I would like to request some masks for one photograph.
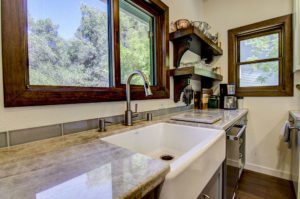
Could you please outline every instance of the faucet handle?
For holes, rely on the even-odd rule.
[[[134,113],[137,113],[138,111],[138,104],[135,104],[135,109]]]
[[[152,121],[153,117],[152,113],[147,113],[146,115],[147,121]]]
[[[104,119],[99,119],[99,127],[98,132],[105,132],[106,130],[106,124],[112,124],[112,122],[107,121],[103,118]]]

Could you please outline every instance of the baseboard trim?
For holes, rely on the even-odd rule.
[[[266,167],[251,163],[246,163],[245,168],[245,169],[256,172],[272,176],[288,180],[291,180],[291,173],[283,171],[270,168]]]

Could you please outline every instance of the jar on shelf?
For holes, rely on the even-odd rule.
[[[212,89],[209,89],[203,88],[201,92],[201,109],[208,109],[208,105],[209,99],[210,97],[213,93]]]

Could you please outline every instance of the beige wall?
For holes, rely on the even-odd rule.
[[[203,11],[203,1],[201,0],[162,0],[169,6],[170,10],[170,23],[171,21],[175,21],[178,19],[186,19],[194,21],[199,20],[201,20],[203,17],[204,12]]]
[[[118,102],[100,103],[68,105],[46,106],[15,108],[4,108],[3,102],[2,67],[0,67],[0,132],[15,129],[26,128],[65,122],[73,121],[119,114],[123,114],[125,110],[125,102]],[[185,1],[179,0],[165,0],[164,2],[169,5],[170,11],[170,21],[173,21],[179,18],[186,17],[195,20],[200,19],[202,12],[198,12],[201,10],[201,1],[195,0],[189,0]],[[174,104],[171,92],[171,99],[161,100],[154,100],[138,101],[139,107],[139,111],[144,111],[164,108],[185,105],[181,103]],[[2,59],[0,54],[0,63],[2,63]],[[171,66],[172,64],[172,53],[171,54]],[[169,50],[172,52],[172,48]]]
[[[295,97],[248,97],[244,99],[244,106],[249,109],[249,122],[247,132],[246,152],[247,158],[247,168],[253,170],[262,172],[280,177],[289,178],[290,172],[290,150],[286,148],[286,144],[281,141],[279,136],[281,127],[288,116],[288,110],[299,108],[299,91],[295,90]],[[224,54],[215,64],[222,67],[225,81],[227,81],[227,64],[228,60],[227,41],[227,30],[252,23],[279,16],[292,13],[292,0],[217,0],[203,0],[204,4],[204,16],[206,21],[213,27],[213,31],[220,32]],[[295,83],[300,81],[299,74],[296,74]]]

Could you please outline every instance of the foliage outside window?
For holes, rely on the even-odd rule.
[[[239,75],[240,83],[240,87],[267,86],[279,86],[279,63],[280,59],[279,54],[279,34],[277,33],[266,34],[266,35],[243,40],[239,41],[240,51],[240,77]]]
[[[137,69],[143,71],[150,80],[151,85],[155,85],[154,54],[154,22],[155,24],[154,18],[150,13],[143,12],[135,7],[131,4],[124,0],[120,0],[120,56],[121,78],[121,83],[126,84],[127,77],[133,70]],[[138,77],[134,77],[132,81],[133,84],[143,84],[142,80]]]
[[[291,16],[289,15],[241,27],[235,29],[229,30],[229,83],[237,83],[237,94],[240,96],[289,96],[293,94],[292,61],[292,45]]]
[[[8,1],[4,0],[2,7],[3,62],[5,101],[5,107],[21,106],[111,101],[125,100],[125,82],[129,73],[136,69],[142,70],[149,78],[154,95],[147,99],[169,98],[167,83],[166,66],[168,54],[168,7],[160,1],[152,0],[148,1],[128,0],[76,0],[72,1],[48,0],[24,0]],[[134,78],[133,83],[137,85],[132,87],[132,99],[145,99],[140,80]]]
[[[107,4],[97,0],[87,0],[75,1],[70,4],[60,0],[27,0],[28,20],[28,43],[29,65],[29,81],[30,85],[74,86],[99,87],[109,87],[109,48]],[[68,10],[69,16],[64,11],[64,10]],[[73,11],[69,10],[72,5]]]

